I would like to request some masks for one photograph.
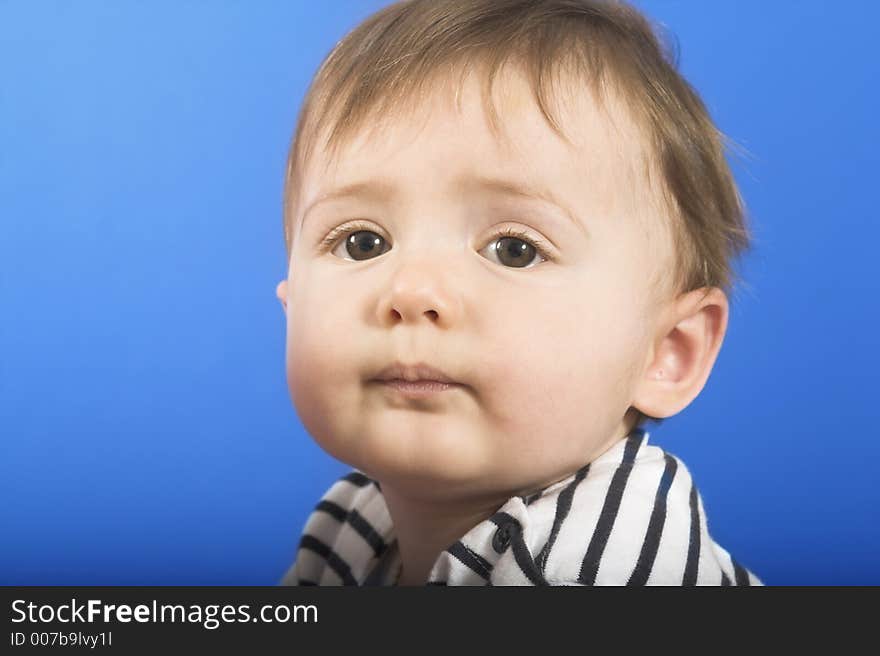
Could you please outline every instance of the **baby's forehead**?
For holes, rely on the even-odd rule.
[[[609,88],[597,97],[588,85],[569,79],[555,87],[558,92],[543,110],[527,78],[513,66],[499,72],[488,94],[484,81],[475,71],[459,80],[439,76],[426,83],[427,93],[406,98],[390,111],[377,111],[356,126],[348,126],[350,137],[333,152],[317,149],[309,166],[314,172],[311,177],[326,188],[331,180],[338,185],[357,178],[366,170],[376,173],[387,163],[393,167],[401,154],[415,160],[434,157],[436,165],[431,176],[441,175],[458,166],[469,168],[476,175],[508,174],[523,179],[530,179],[546,188],[577,186],[594,191],[626,189],[626,195],[617,201],[633,201],[633,190],[645,187],[648,155],[642,135],[619,95]]]
[[[489,81],[478,68],[460,76],[433,74],[416,90],[401,98],[394,98],[393,106],[386,106],[378,98],[368,112],[361,113],[362,119],[345,125],[347,136],[343,147],[349,152],[363,150],[375,155],[376,148],[394,141],[410,141],[424,130],[432,130],[434,139],[451,138],[458,134],[462,125],[472,127],[471,135],[480,132],[491,138],[501,150],[531,145],[540,148],[549,138],[569,143],[572,149],[593,152],[603,148],[631,159],[643,155],[647,144],[637,121],[632,119],[629,107],[612,85],[602,84],[597,92],[586,82],[570,75],[561,75],[552,92],[540,99],[530,81],[518,67],[507,64]],[[337,117],[332,123],[339,123],[344,117]]]

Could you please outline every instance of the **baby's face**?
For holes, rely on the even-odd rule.
[[[287,373],[291,398],[306,429],[328,453],[382,481],[392,481],[424,496],[507,495],[535,490],[569,475],[625,434],[624,418],[645,363],[655,316],[654,277],[672,250],[664,231],[649,226],[642,183],[633,175],[639,145],[633,132],[617,132],[585,92],[571,109],[556,114],[577,147],[572,150],[545,122],[524,79],[515,74],[498,77],[495,90],[496,106],[512,144],[496,140],[484,114],[477,80],[471,76],[462,90],[460,114],[449,94],[439,92],[425,115],[400,118],[381,138],[358,137],[330,167],[317,153],[307,173],[295,224],[288,280],[277,289],[287,308]],[[418,400],[374,379],[383,368],[394,363],[426,363],[461,384]],[[390,190],[353,193],[309,207],[323,195],[351,184],[390,184]],[[489,178],[541,190],[556,202],[504,192],[502,186],[481,183]],[[333,229],[358,224],[329,247],[320,245]],[[512,238],[500,233],[510,227],[520,234]],[[618,112],[620,130],[628,124]]]

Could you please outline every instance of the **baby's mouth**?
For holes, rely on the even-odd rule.
[[[394,362],[384,368],[376,374],[375,379],[386,382],[396,380],[413,383],[414,382],[431,382],[453,384],[453,385],[458,383],[439,369],[422,362],[414,364],[406,364],[399,362]]]
[[[392,393],[401,395],[410,398],[425,398],[450,390],[460,387],[460,384],[431,380],[426,380],[410,381],[399,379],[393,379],[389,380],[378,380],[374,381]]]
[[[378,384],[395,395],[400,395],[410,398],[424,398],[463,386],[454,380],[442,371],[425,363],[418,363],[409,365],[399,362],[395,362],[380,371],[371,381]]]

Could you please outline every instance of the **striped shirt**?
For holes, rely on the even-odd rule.
[[[529,496],[515,496],[440,554],[430,572],[427,585],[762,585],[761,581],[710,537],[700,494],[682,460],[648,443],[649,433],[637,428],[602,455],[567,478]],[[394,585],[402,568],[393,525],[378,482],[355,470],[333,484],[307,519],[295,560],[281,581],[281,585]]]

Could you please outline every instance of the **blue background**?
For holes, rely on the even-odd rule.
[[[285,156],[303,93],[322,58],[345,33],[384,2],[0,2],[0,450],[0,584],[274,584],[290,564],[304,520],[321,493],[347,468],[320,451],[305,434],[288,397],[284,372],[284,317],[273,290],[287,271],[281,226],[281,195]],[[637,4],[678,36],[681,72],[697,87],[720,128],[751,153],[731,162],[751,214],[756,247],[740,266],[748,285],[735,293],[726,342],[704,392],[683,413],[651,429],[652,440],[686,461],[704,497],[711,532],[722,545],[768,584],[880,584],[877,374],[878,275],[876,271],[878,140],[877,3],[850,3],[844,11],[820,2],[644,2]]]

